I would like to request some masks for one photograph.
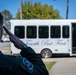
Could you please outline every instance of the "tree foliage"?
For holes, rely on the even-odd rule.
[[[39,1],[38,4],[36,1],[33,5],[31,2],[26,2],[22,4],[22,15],[23,19],[60,19],[61,17],[58,10],[54,9],[53,6],[49,6],[46,4],[42,5]],[[20,19],[20,14],[19,9],[16,15],[16,18],[19,19]]]
[[[9,10],[4,10],[0,13],[2,13],[4,22],[4,25],[7,26],[8,29],[10,29],[10,25],[9,20],[12,19],[12,15]]]
[[[9,10],[4,10],[0,13],[2,13],[4,20],[8,21],[8,20],[12,19],[12,15]]]

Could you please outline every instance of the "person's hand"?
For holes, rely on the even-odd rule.
[[[21,49],[23,48],[25,44],[17,37],[10,32],[4,25],[3,27],[4,29],[9,36],[10,41],[14,44],[16,48]]]

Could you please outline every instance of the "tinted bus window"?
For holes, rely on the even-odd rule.
[[[61,31],[60,26],[51,26],[51,31],[50,32],[51,38],[60,38],[61,36]]]
[[[26,37],[29,38],[37,38],[37,27],[35,26],[27,26]]]
[[[23,26],[15,26],[14,34],[18,37],[20,38],[24,38],[25,36],[25,27]]]
[[[38,33],[39,37],[40,38],[48,38],[49,36],[49,27],[47,26],[39,26],[39,35]]]
[[[65,38],[69,38],[69,26],[63,26],[62,29],[62,37]]]

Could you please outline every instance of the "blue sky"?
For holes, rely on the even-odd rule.
[[[66,17],[66,4],[67,0],[54,0],[56,1],[52,0],[32,0],[32,1],[32,3],[37,2],[41,2],[41,4],[44,4],[53,5],[54,9],[55,9],[59,10],[61,17],[64,18]],[[0,0],[0,12],[4,10],[4,9],[9,10],[12,14],[14,18],[15,16],[15,15],[20,7],[20,0]],[[70,19],[76,19],[76,7],[75,9],[76,5],[76,0],[70,0],[69,14],[68,17]],[[22,0],[23,2],[26,1],[31,1],[31,0]]]

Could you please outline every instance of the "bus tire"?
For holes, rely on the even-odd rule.
[[[41,57],[44,58],[51,58],[52,56],[52,51],[50,49],[46,48],[42,50],[41,53]]]

